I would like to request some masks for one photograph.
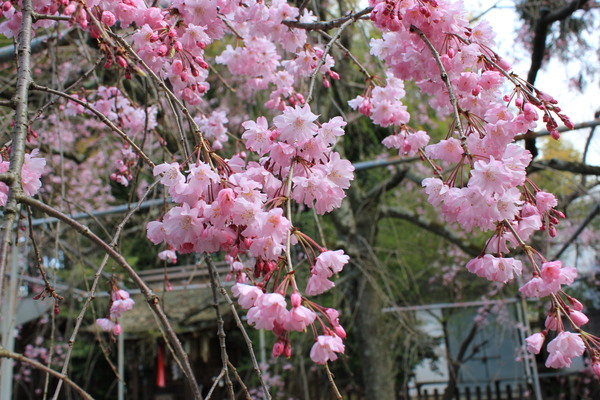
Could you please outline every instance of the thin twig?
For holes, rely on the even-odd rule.
[[[372,76],[368,71],[351,52],[350,50],[343,45],[338,41],[335,41],[335,45],[347,55],[355,64],[359,69],[366,77],[368,81],[372,80]],[[329,40],[333,39],[330,35],[323,31],[319,31],[320,34]]]
[[[220,311],[217,291],[219,283],[219,278],[215,267],[210,257],[206,257],[206,263],[208,267],[213,297],[213,306],[215,309],[217,320],[217,335],[219,339],[220,349],[222,364],[222,370],[224,373],[225,381],[230,399],[235,400],[235,395],[232,383],[228,371],[228,362],[229,362],[226,345],[226,335],[224,329],[224,322]]]
[[[9,358],[22,363],[28,364],[59,379],[61,382],[63,381],[73,388],[73,389],[85,399],[93,400],[93,397],[87,393],[87,392],[66,376],[57,372],[54,370],[36,361],[17,353],[12,352],[5,349],[0,346],[0,358]]]
[[[18,214],[18,204],[17,199],[22,193],[21,172],[25,157],[25,149],[28,127],[27,123],[28,107],[28,95],[31,78],[30,58],[31,52],[30,48],[32,31],[32,0],[23,0],[21,10],[21,25],[19,33],[19,42],[17,54],[17,75],[16,92],[14,97],[15,109],[14,127],[12,134],[12,142],[10,164],[8,173],[12,176],[9,186],[7,202],[3,211],[3,221],[1,229],[0,248],[0,300],[2,297],[5,271],[14,223]]]
[[[71,355],[74,347],[75,341],[87,310],[91,302],[94,298],[94,295],[102,274],[102,272],[107,263],[109,258],[108,254],[106,254],[101,263],[94,276],[94,279],[85,302],[79,314],[76,319],[76,322],[68,342],[68,348],[63,363],[62,374],[66,375],[67,373]],[[149,186],[143,196],[135,206],[131,209],[117,226],[111,242],[109,246],[114,247],[116,244],[125,225],[138,210],[145,199],[148,195],[159,182],[158,180]],[[52,399],[57,400],[61,389],[61,385],[60,381],[56,388]]]
[[[353,22],[361,18],[372,11],[373,7],[368,7],[360,11],[337,19],[329,21],[320,21],[309,23],[303,23],[298,21],[290,20],[285,20],[281,23],[292,28],[297,28],[307,30],[327,30],[342,26],[344,24],[349,21]]]
[[[260,384],[263,389],[266,400],[271,400],[271,396],[268,388],[262,376],[262,373],[257,361],[252,342],[247,333],[245,327],[238,314],[235,305],[231,299],[228,293],[222,285],[217,281],[219,290],[221,294],[224,298],[231,309],[237,326],[240,330],[247,346],[252,363],[254,371],[259,379]]]
[[[458,103],[445,68],[441,60],[440,55],[426,35],[418,28],[413,25],[409,29],[417,34],[430,50],[440,70],[441,79],[442,79],[448,91],[449,96],[457,126],[460,140],[461,140],[463,148],[467,154],[469,153],[465,143],[466,137],[462,125]]]
[[[231,372],[232,372],[238,383],[241,387],[243,392],[246,396],[246,400],[252,400],[252,398],[248,391],[248,390],[242,379],[239,375],[234,365],[228,360],[228,367]]]
[[[200,389],[196,380],[187,355],[172,326],[168,318],[161,307],[159,298],[146,284],[131,266],[130,266],[125,257],[83,225],[56,209],[42,202],[24,195],[18,195],[17,198],[19,202],[29,205],[68,224],[77,232],[90,240],[102,249],[120,266],[125,270],[138,287],[139,287],[151,309],[159,319],[160,323],[166,331],[169,339],[175,350],[175,353],[183,366],[183,372],[189,384],[195,399],[203,399]]]
[[[311,102],[317,74],[318,74],[321,67],[325,62],[326,58],[329,53],[334,42],[338,40],[343,30],[355,21],[354,19],[350,18],[345,21],[336,32],[335,34],[327,44],[323,52],[323,54],[314,70],[311,74],[308,95],[306,99],[307,104]]]
[[[70,17],[72,16],[56,15],[40,14],[36,12],[32,12],[32,18],[33,22],[36,22],[40,20],[64,21],[70,21],[74,18]]]
[[[336,397],[336,399],[340,400],[344,399],[343,398],[338,389],[334,379],[333,375],[330,370],[327,363],[325,363],[324,367],[327,374],[328,379]]]
[[[221,378],[225,373],[226,372],[226,368],[222,368],[220,371],[219,375],[216,377],[205,399],[206,400],[210,400],[214,391],[218,385],[219,382]]]
[[[147,156],[127,134],[120,129],[111,121],[99,111],[93,107],[87,102],[60,91],[32,83],[30,87],[34,90],[42,91],[54,94],[63,97],[80,105],[90,111],[95,115],[106,125],[114,131],[120,137],[130,145],[133,151],[137,154],[152,168],[155,166],[151,159]]]
[[[72,90],[84,81],[97,68],[104,59],[104,56],[101,56],[92,67],[85,72],[74,82],[62,91],[65,93]],[[56,100],[60,98],[60,96],[55,95],[46,103],[41,107],[39,109],[34,116],[30,120],[30,125],[34,121],[38,119],[45,111],[45,110],[56,102]]]

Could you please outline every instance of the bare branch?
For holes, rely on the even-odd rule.
[[[324,30],[324,31],[335,28],[341,26],[348,21],[354,22],[372,11],[373,7],[368,7],[360,11],[337,19],[329,21],[319,21],[311,23],[303,23],[298,21],[290,20],[285,20],[281,23],[291,28],[297,28],[307,30]]]
[[[1,229],[0,248],[0,302],[2,297],[4,275],[13,228],[18,212],[17,196],[22,193],[21,178],[21,172],[25,157],[25,148],[28,126],[28,93],[31,82],[31,74],[30,59],[31,51],[30,47],[32,31],[32,0],[23,0],[21,9],[22,15],[21,25],[19,34],[17,78],[16,89],[14,100],[15,106],[15,113],[14,126],[12,134],[12,143],[10,163],[8,174],[12,175],[7,201],[3,214],[3,221]]]
[[[600,125],[600,118],[596,118],[596,119],[580,123],[574,125],[573,129],[565,127],[557,128],[558,132],[562,133],[581,129],[590,128]],[[535,137],[550,136],[550,132],[546,130],[543,130],[538,132],[534,132],[530,131],[524,134],[515,135],[514,139],[515,141],[522,140],[526,139],[530,137]]]
[[[579,174],[588,175],[593,175],[600,176],[600,166],[595,166],[578,162],[568,161],[557,159],[549,159],[545,160],[540,160],[535,162],[531,164],[529,169],[529,173],[531,173],[542,170],[551,169]]]
[[[316,80],[316,77],[321,67],[325,62],[326,58],[330,51],[332,46],[339,38],[344,29],[351,24],[354,20],[349,19],[342,24],[331,39],[326,45],[322,56],[319,60],[315,68],[310,77],[310,82],[308,95],[306,99],[307,104],[311,102],[313,96],[313,92]]]
[[[585,228],[600,212],[600,201],[596,203],[596,204],[589,213],[584,220],[573,234],[565,243],[562,247],[552,259],[558,259],[566,250],[577,238]]]
[[[57,378],[63,381],[74,389],[78,394],[85,399],[93,400],[93,397],[80,387],[74,382],[66,376],[57,372],[54,370],[36,361],[17,353],[12,352],[0,347],[0,358],[9,358],[17,361],[23,363],[28,364]]]
[[[17,201],[31,206],[39,210],[64,222],[80,234],[89,239],[104,251],[120,266],[124,269],[140,289],[151,309],[158,319],[165,330],[168,337],[183,368],[183,372],[187,379],[195,399],[202,399],[202,396],[189,361],[188,356],[184,349],[160,304],[160,299],[146,284],[129,264],[126,259],[109,244],[108,244],[92,232],[88,228],[59,211],[35,199],[20,194]]]

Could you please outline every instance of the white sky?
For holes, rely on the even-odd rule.
[[[578,58],[569,64],[561,63],[555,56],[548,64],[544,64],[536,79],[536,87],[550,94],[559,101],[559,105],[574,123],[584,122],[592,120],[596,111],[600,110],[600,89],[598,79],[588,84],[584,93],[569,87],[569,79],[576,75],[568,72],[581,70]],[[464,0],[465,5],[475,16],[495,5],[497,5],[482,18],[488,20],[497,34],[496,40],[499,54],[512,62],[514,71],[521,77],[526,78],[530,63],[530,54],[523,49],[516,41],[516,31],[519,25],[514,8],[514,0]],[[582,152],[590,129],[586,129],[562,134],[562,139],[571,141],[578,150]],[[600,165],[600,126],[596,130],[587,157],[588,164]],[[591,53],[581,57],[589,57],[593,65],[598,65],[598,49],[600,45],[600,35],[596,34],[589,39],[598,45]],[[600,9],[592,10],[600,20]]]

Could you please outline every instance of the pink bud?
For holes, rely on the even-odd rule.
[[[339,75],[337,72],[333,71],[329,70],[331,71],[328,71],[328,75],[334,80],[340,80],[340,76]]]
[[[553,316],[555,315],[548,315],[545,321],[545,327],[550,330],[556,330],[557,328],[557,322],[555,317]]]
[[[183,47],[181,43],[182,42],[176,41],[174,41],[173,48],[176,49],[174,50],[179,52],[182,51]]]
[[[555,226],[551,225],[549,228],[548,232],[551,238],[552,236],[552,238],[556,237],[557,233]]]
[[[322,81],[323,87],[327,89],[328,88],[330,87],[330,83],[328,79],[324,76],[323,75]]]
[[[109,11],[103,11],[101,17],[102,22],[108,26],[113,26],[116,22],[116,18],[114,14]]]
[[[550,132],[552,138],[556,140],[559,140],[560,138],[560,132],[559,134],[558,130],[554,129]]]
[[[275,343],[272,350],[272,354],[275,358],[280,356],[284,351],[284,346],[285,348],[283,341],[280,339],[278,339]]]
[[[9,1],[5,1],[3,4],[2,9],[4,12],[8,12],[12,7],[12,3]]]
[[[345,339],[347,335],[345,329],[340,325],[339,325],[334,328],[334,330],[335,334],[342,339]]]
[[[575,311],[582,311],[584,307],[583,308],[583,304],[576,299],[572,297],[569,297],[568,299],[571,306]]]
[[[292,354],[292,349],[291,344],[288,339],[288,341],[285,343],[284,352],[285,353],[283,353],[286,358],[290,358]]]
[[[579,311],[572,311],[568,314],[573,322],[578,327],[582,327],[580,326],[584,325],[589,322],[589,318],[583,313]]]
[[[206,70],[210,68],[209,67],[208,63],[206,63],[206,61],[200,58],[198,58],[197,62],[198,64],[201,68]]]
[[[543,344],[545,340],[545,335],[542,333],[537,333],[530,336],[525,339],[527,346],[527,351],[533,354],[539,354],[540,351]]]
[[[480,92],[481,88],[480,86],[476,86],[472,91],[471,94],[474,96],[478,96],[478,95]]]
[[[449,58],[453,58],[455,56],[455,52],[454,48],[449,48],[447,52],[447,54]]]
[[[600,362],[598,362],[597,360],[593,362],[592,366],[592,370],[596,376],[600,378]]]
[[[120,56],[117,56],[116,59],[117,64],[123,68],[126,68],[128,64],[124,57]]]
[[[291,301],[292,307],[299,307],[301,304],[302,299],[300,294],[296,291],[292,293],[291,297]]]
[[[114,328],[113,330],[113,334],[116,336],[118,336],[122,333],[122,329],[120,325],[120,324],[117,323]]]
[[[63,13],[65,15],[72,15],[76,10],[77,4],[75,3],[71,3],[66,7],[64,8]]]

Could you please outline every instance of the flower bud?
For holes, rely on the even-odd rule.
[[[284,351],[284,344],[282,340],[280,339],[278,339],[275,343],[272,350],[272,354],[275,358],[280,356]]]
[[[545,336],[544,334],[539,332],[534,334],[530,336],[525,339],[527,346],[527,351],[533,354],[539,354],[540,351],[543,344],[545,340]]]
[[[596,360],[595,360],[592,365],[592,370],[595,375],[599,378],[600,378],[600,362]]]
[[[583,309],[583,304],[576,299],[572,297],[569,297],[568,299],[571,306],[575,311],[582,311]]]
[[[545,327],[550,330],[556,330],[557,328],[557,322],[555,317],[553,316],[555,315],[548,315],[545,321]]]
[[[293,308],[300,306],[302,301],[301,296],[297,291],[296,291],[292,293],[291,298],[291,303]]]
[[[113,26],[116,22],[116,18],[114,14],[109,11],[103,11],[101,17],[102,22],[108,26]]]
[[[589,322],[589,318],[583,313],[579,311],[570,311],[569,315],[574,324],[578,327],[580,327],[588,322]]]

